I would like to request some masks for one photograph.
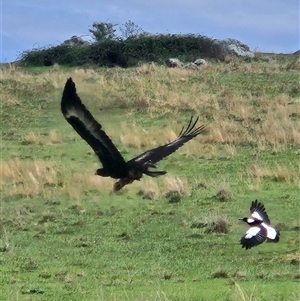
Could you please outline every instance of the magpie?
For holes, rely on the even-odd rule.
[[[240,243],[246,250],[259,245],[266,241],[273,242],[277,243],[279,241],[280,235],[279,231],[274,228],[270,225],[270,220],[263,204],[257,200],[256,200],[251,203],[250,211],[251,213],[249,217],[239,218],[241,220],[247,223],[250,227],[244,236],[240,239]]]

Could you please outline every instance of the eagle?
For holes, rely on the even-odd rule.
[[[102,128],[101,124],[97,122],[89,111],[82,102],[76,91],[76,86],[72,78],[68,78],[65,85],[61,101],[61,110],[64,117],[73,128],[90,146],[98,157],[102,164],[102,168],[97,169],[95,174],[104,177],[110,177],[118,180],[113,187],[113,191],[118,191],[126,185],[131,183],[135,180],[140,180],[143,174],[153,177],[157,177],[166,174],[166,171],[158,171],[152,169],[157,167],[155,164],[164,158],[170,155],[187,142],[201,133],[205,127],[204,125],[196,127],[199,117],[195,121],[191,118],[186,128],[184,126],[175,141],[166,144],[147,151],[132,159],[126,162],[125,160],[111,140]]]
[[[240,239],[240,243],[242,246],[242,248],[249,249],[263,243],[265,241],[273,242],[277,243],[279,241],[280,235],[279,231],[278,231],[270,225],[270,220],[263,204],[257,200],[252,201],[250,209],[251,214],[250,217],[246,217],[238,219],[247,223],[250,227],[244,236]]]

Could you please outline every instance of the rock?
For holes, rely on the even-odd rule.
[[[165,61],[165,62],[167,66],[171,68],[178,67],[182,67],[183,65],[182,61],[181,63],[179,59],[175,58],[170,58]]]
[[[250,47],[246,45],[235,39],[227,38],[229,39],[219,40],[215,39],[212,47],[213,49],[213,56],[220,59],[224,59],[227,56],[234,56],[232,55],[239,56],[252,58],[256,57],[255,56],[254,52],[250,51]]]
[[[194,61],[194,64],[198,66],[203,65],[207,65],[207,62],[203,59],[198,59]]]
[[[198,70],[199,66],[203,65],[207,65],[206,61],[203,59],[198,59],[193,62],[189,63],[182,68],[186,69],[193,70]]]
[[[186,69],[193,70],[198,70],[198,65],[194,63],[189,63],[182,68]]]
[[[64,41],[63,44],[68,45],[75,46],[73,45],[79,46],[88,45],[91,43],[82,39],[82,38],[75,35],[73,36],[69,39]]]

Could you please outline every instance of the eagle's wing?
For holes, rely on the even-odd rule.
[[[251,214],[254,219],[257,219],[262,221],[267,224],[270,224],[270,221],[268,215],[264,206],[262,203],[258,202],[258,200],[254,200],[256,201],[252,201],[252,203],[250,209]]]
[[[265,228],[261,227],[251,227],[246,233],[240,240],[240,244],[243,246],[241,247],[246,249],[246,250],[256,246],[264,242],[266,239],[267,232]]]
[[[195,137],[200,134],[200,132],[205,128],[204,124],[199,127],[195,128],[195,126],[199,118],[197,118],[193,123],[193,118],[191,117],[190,121],[186,129],[183,127],[177,139],[169,143],[147,151],[129,161],[128,163],[133,164],[138,164],[142,165],[146,163],[149,164],[150,167],[159,161],[173,153],[187,142]]]
[[[61,102],[61,110],[65,118],[74,129],[92,148],[99,158],[104,168],[108,170],[115,169],[117,166],[122,174],[126,169],[126,163],[124,159],[110,139],[106,134],[99,123],[95,120],[84,104],[82,104],[81,100],[77,94],[75,84],[71,78],[69,78],[65,85]]]

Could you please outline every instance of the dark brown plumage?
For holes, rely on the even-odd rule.
[[[119,180],[114,185],[114,190],[117,191],[127,184],[131,183],[135,180],[139,180],[143,174],[154,177],[166,174],[166,171],[157,171],[149,170],[149,168],[156,168],[155,164],[175,151],[187,142],[201,133],[205,126],[203,125],[195,128],[198,118],[194,122],[192,117],[187,127],[182,129],[177,139],[169,143],[147,151],[136,157],[126,162],[115,146],[102,128],[102,126],[94,119],[77,94],[75,84],[70,77],[65,85],[61,102],[61,110],[65,118],[74,129],[92,148],[101,162],[103,167],[95,171],[98,176],[111,177]]]

